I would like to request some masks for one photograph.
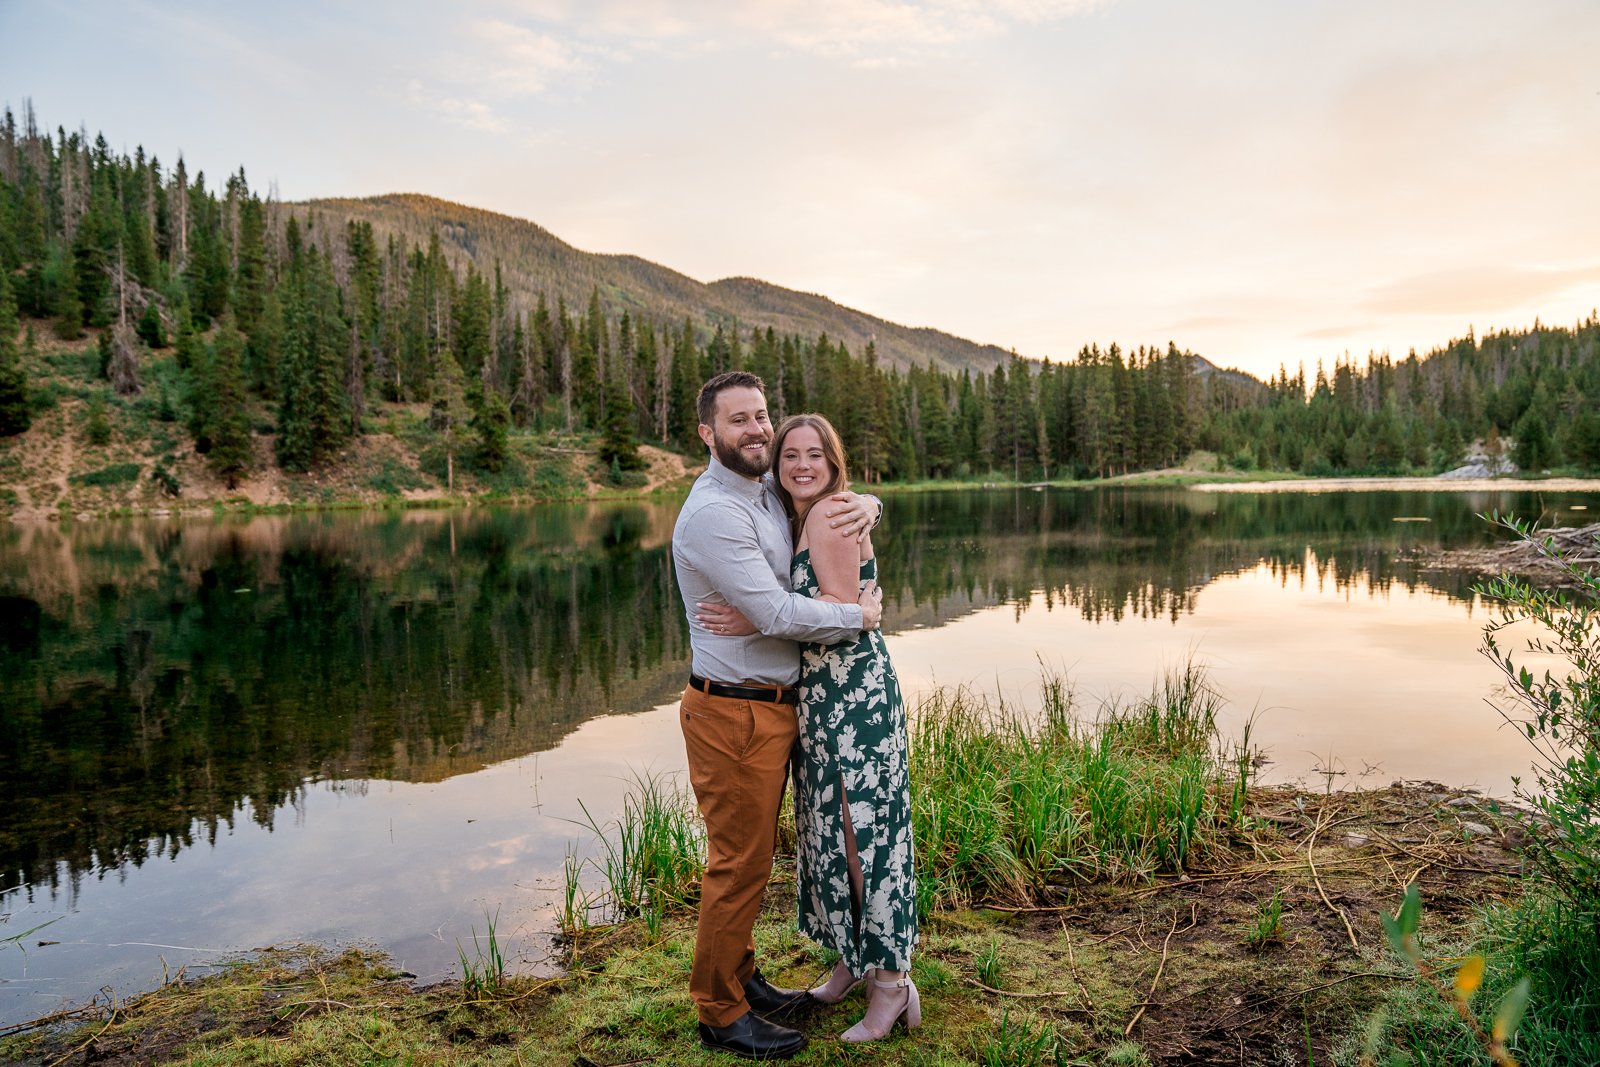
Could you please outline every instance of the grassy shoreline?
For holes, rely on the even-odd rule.
[[[913,972],[924,994],[925,1026],[862,1052],[834,1039],[862,1010],[859,995],[802,1023],[813,1039],[798,1064],[960,1064],[1354,1063],[1366,1021],[1415,977],[1386,947],[1379,917],[1398,903],[1404,881],[1422,885],[1431,954],[1459,954],[1474,934],[1481,905],[1519,896],[1510,827],[1484,798],[1423,782],[1356,794],[1260,787],[1251,783],[1248,739],[1218,738],[1204,674],[1192,668],[1169,677],[1144,700],[1077,716],[1065,685],[1046,678],[1044,712],[1026,721],[958,690],[935,695],[913,717],[914,804],[925,918]],[[615,846],[632,834],[631,857],[586,880],[568,914],[568,969],[553,978],[513,977],[496,968],[497,946],[464,954],[466,981],[415,990],[376,953],[300,947],[268,951],[197,982],[175,982],[112,1009],[29,1028],[0,1042],[0,1062],[38,1065],[164,1063],[217,1064],[707,1064],[732,1062],[698,1048],[686,989],[694,926],[693,820],[681,795],[659,790],[616,825],[595,828]],[[832,961],[794,930],[792,868],[781,858],[755,935],[765,971],[779,984],[810,985]]]
[[[388,495],[310,496],[292,500],[257,502],[237,497],[138,504],[79,504],[40,512],[17,508],[15,494],[0,500],[0,512],[13,522],[154,518],[193,518],[350,512],[376,512],[681,499],[690,490],[687,479],[641,488],[616,487],[593,483],[586,491],[572,490],[553,494],[528,491],[457,492],[414,496]],[[1101,479],[1030,481],[955,479],[861,485],[855,488],[884,496],[911,495],[934,492],[1165,487],[1191,489],[1202,492],[1301,492],[1410,491],[1441,492],[1530,491],[1600,492],[1600,478],[1545,477],[1503,477],[1490,480],[1453,480],[1427,477],[1399,478],[1385,476],[1320,478],[1279,471],[1222,472],[1185,470],[1145,471]]]

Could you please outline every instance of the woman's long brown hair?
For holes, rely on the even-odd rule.
[[[778,493],[790,522],[792,537],[798,541],[807,514],[812,504],[849,487],[847,460],[842,440],[827,418],[817,413],[801,413],[784,418],[775,436],[770,470]],[[831,470],[827,485],[801,510],[779,480],[779,465],[787,436],[794,430],[806,426],[812,427],[819,435],[824,456]]]

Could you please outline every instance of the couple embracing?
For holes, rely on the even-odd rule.
[[[710,379],[698,394],[698,432],[712,453],[678,517],[672,545],[679,587],[689,615],[693,668],[679,709],[692,786],[707,827],[708,847],[690,988],[705,1046],[755,1059],[790,1057],[806,1046],[805,1035],[785,1025],[816,1004],[837,1004],[864,982],[868,993],[865,1015],[840,1036],[850,1042],[882,1039],[902,1020],[910,1028],[920,1023],[920,1001],[908,973],[917,935],[905,708],[879,627],[881,608],[870,531],[882,513],[877,499],[848,493],[844,450],[835,429],[820,415],[792,415],[773,434],[760,377],[736,370]],[[811,990],[776,989],[756,969],[752,931],[770,875],[779,807],[791,767],[795,791],[799,929],[840,956],[831,976]]]

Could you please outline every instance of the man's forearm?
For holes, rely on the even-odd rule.
[[[798,641],[828,644],[855,639],[862,628],[862,609],[858,603],[838,604],[792,593],[785,596],[785,601],[765,624],[752,617],[752,621],[764,635]]]
[[[702,579],[764,635],[798,641],[832,642],[855,639],[861,629],[862,615],[860,605],[832,603],[793,593],[781,586],[748,529],[727,523],[706,525],[681,547],[687,563],[695,568]]]

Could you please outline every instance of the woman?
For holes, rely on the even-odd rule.
[[[799,753],[794,765],[800,931],[841,954],[829,981],[810,991],[822,1003],[837,1003],[865,978],[870,981],[868,1011],[841,1039],[854,1042],[886,1037],[900,1019],[910,1028],[920,1025],[920,999],[908,971],[917,936],[906,717],[898,682],[880,631],[870,630],[853,643],[801,646]],[[812,505],[848,487],[844,449],[835,428],[821,415],[800,413],[783,421],[774,440],[773,473],[794,533],[793,591],[832,602],[855,603],[860,585],[877,577],[872,542],[831,536],[826,516]]]

